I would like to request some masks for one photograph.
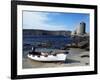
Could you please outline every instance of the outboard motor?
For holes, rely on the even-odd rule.
[[[34,54],[35,50],[35,47],[32,47],[32,51],[28,53],[31,54],[29,55]]]
[[[35,52],[35,47],[32,47],[32,52]]]

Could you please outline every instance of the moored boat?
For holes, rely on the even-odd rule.
[[[41,55],[40,56],[36,55],[28,54],[27,57],[33,60],[40,61],[65,61],[67,56],[67,54],[61,53],[62,54],[50,55],[47,56]]]
[[[65,61],[67,56],[67,54],[65,52],[55,53],[51,51],[50,53],[38,52],[35,51],[35,48],[32,47],[32,51],[28,53],[27,57],[33,60],[40,61]],[[67,53],[68,53],[68,52],[67,51]]]

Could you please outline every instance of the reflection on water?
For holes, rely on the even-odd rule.
[[[68,36],[64,37],[66,36],[59,36],[45,35],[35,35],[37,36],[33,35],[24,35],[23,38],[23,50],[30,50],[32,46],[38,47],[42,47],[43,48],[44,47],[49,48],[47,47],[51,48],[55,48],[58,49],[62,48],[67,44],[68,44],[72,42],[72,38]]]

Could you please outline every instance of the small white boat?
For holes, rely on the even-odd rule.
[[[44,55],[40,55],[39,57],[36,55],[33,56],[32,54],[28,54],[27,57],[33,60],[40,61],[65,61],[67,56],[66,54],[62,53],[58,54],[56,56],[52,55],[48,55],[46,58]]]

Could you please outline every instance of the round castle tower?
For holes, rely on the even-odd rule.
[[[85,31],[86,27],[86,23],[85,22],[81,22],[77,28],[73,31],[72,30],[72,35],[82,35],[86,33]]]
[[[79,26],[80,27],[78,27],[76,32],[78,33],[76,34],[85,34],[85,30],[86,24],[83,22],[81,22]]]

